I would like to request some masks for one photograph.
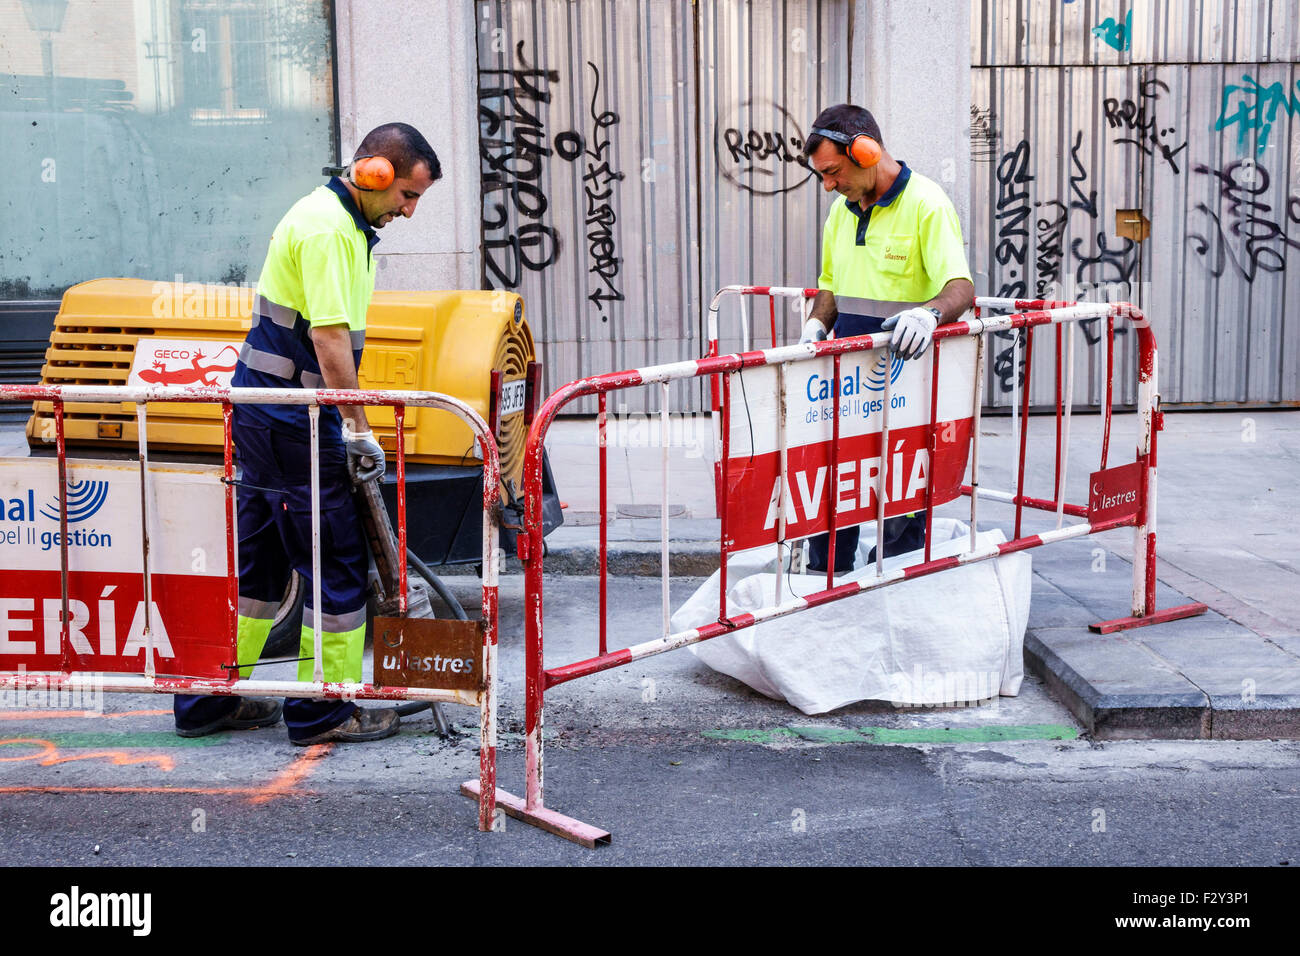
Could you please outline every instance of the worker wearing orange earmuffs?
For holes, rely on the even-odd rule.
[[[822,267],[817,296],[803,330],[801,344],[824,339],[830,334],[841,337],[892,331],[891,351],[897,358],[890,365],[925,354],[938,324],[954,321],[973,305],[974,291],[956,210],[939,185],[895,159],[885,149],[879,125],[868,109],[843,103],[822,111],[815,120],[803,151],[826,191],[840,194],[829,210],[823,231]],[[887,519],[884,531],[884,556],[908,552],[924,546],[924,513]],[[859,534],[856,526],[837,531],[835,573],[852,571]],[[823,534],[809,539],[809,571],[826,571],[829,537]],[[867,561],[875,561],[874,548]]]
[[[239,584],[237,630],[238,674],[247,678],[259,658],[294,570],[298,573],[309,596],[303,609],[298,680],[314,680],[314,623],[319,614],[322,634],[322,671],[324,682],[360,683],[366,619],[368,548],[352,491],[354,485],[382,477],[386,454],[371,431],[363,406],[322,406],[319,411],[320,607],[314,607],[311,444],[308,410],[304,405],[234,404],[231,431],[241,475],[237,487]],[[439,159],[419,131],[405,123],[389,123],[368,132],[349,164],[323,169],[332,179],[295,203],[276,226],[259,279],[251,320],[231,384],[235,387],[356,389],[365,339],[367,309],[374,289],[376,231],[396,217],[411,217],[422,194],[442,175]],[[378,740],[398,732],[399,715],[393,708],[361,708],[347,700],[288,699],[285,704],[266,698],[176,695],[174,711],[177,734],[194,738],[225,730],[260,728],[278,723],[283,713],[291,742],[300,745]]]

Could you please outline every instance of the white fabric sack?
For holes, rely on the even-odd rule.
[[[1029,613],[1032,575],[1030,555],[1021,552],[947,570],[801,611],[690,646],[690,650],[707,666],[741,681],[766,696],[788,702],[806,714],[821,714],[867,698],[885,700],[901,705],[950,704],[1017,695],[1023,678],[1022,646]],[[785,574],[781,601],[774,601],[773,548],[738,553],[728,563],[729,588],[728,613],[734,616],[825,589],[825,574]],[[672,617],[672,630],[676,634],[718,619],[720,574],[716,571]],[[960,554],[969,548],[969,527],[953,519],[934,519],[931,559]],[[876,530],[871,524],[862,526],[855,570],[837,578],[836,584],[875,579],[875,566],[865,564]],[[920,563],[922,550],[885,559],[885,570]],[[986,549],[1007,540],[1000,530],[977,534],[977,549]]]

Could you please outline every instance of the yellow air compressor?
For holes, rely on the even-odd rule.
[[[376,291],[369,306],[365,347],[358,377],[361,388],[437,391],[470,404],[495,430],[500,455],[503,503],[514,503],[521,489],[525,438],[538,395],[540,369],[520,296],[503,291]],[[80,283],[64,292],[40,379],[44,385],[228,385],[246,332],[250,327],[254,289],[246,286],[105,278]],[[428,408],[407,408],[404,426],[409,547],[428,565],[468,564],[481,561],[481,459],[471,430],[452,413]],[[223,441],[222,409],[216,404],[151,403],[147,414],[150,456],[193,461],[221,461]],[[65,407],[65,441],[82,455],[132,459],[138,450],[135,404],[69,403]],[[382,491],[391,517],[396,521],[395,424],[391,408],[373,407],[366,414],[391,463]],[[26,427],[28,443],[34,454],[52,454],[53,403],[37,402]],[[544,470],[544,527],[548,532],[564,520],[548,466]],[[501,547],[513,552],[515,532],[502,526]]]

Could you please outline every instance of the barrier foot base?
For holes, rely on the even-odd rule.
[[[610,844],[612,838],[610,833],[543,807],[528,809],[524,800],[497,787],[496,794],[496,804],[510,816],[589,848]],[[462,783],[460,790],[462,794],[477,801],[480,793],[480,783],[477,779]]]
[[[1195,616],[1205,613],[1208,609],[1206,604],[1197,602],[1161,610],[1157,610],[1147,615],[1120,618],[1089,625],[1091,631],[1104,634]]]

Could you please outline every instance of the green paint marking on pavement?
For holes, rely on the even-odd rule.
[[[753,743],[765,745],[793,738],[824,744],[861,743],[892,744],[925,743],[951,744],[1022,740],[1072,740],[1078,738],[1078,730],[1065,725],[1038,724],[1034,725],[992,725],[952,728],[901,728],[867,727],[855,729],[830,726],[797,726],[772,728],[768,730],[739,728],[702,731],[702,736],[712,739]]]
[[[1065,725],[1040,724],[1036,725],[990,725],[971,727],[945,728],[896,728],[870,727],[860,728],[860,732],[877,743],[974,743],[1011,740],[1054,740],[1077,739],[1078,731]]]
[[[203,747],[223,744],[228,735],[223,733],[197,738],[182,738],[171,732],[156,732],[97,733],[89,732],[71,732],[7,738],[11,740],[38,746],[42,741],[47,741],[61,748],[141,749],[185,747]]]

